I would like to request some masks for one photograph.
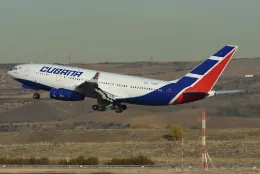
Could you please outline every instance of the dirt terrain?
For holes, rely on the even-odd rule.
[[[78,173],[85,174],[137,174],[135,173],[144,174],[148,174],[146,173],[153,174],[170,174],[175,173],[190,174],[188,173],[197,174],[205,174],[203,173],[212,174],[252,174],[259,173],[260,171],[257,169],[220,169],[216,170],[210,169],[208,171],[204,171],[200,169],[186,169],[182,170],[178,168],[177,169],[173,168],[157,168],[153,169],[149,168],[97,168],[99,169],[91,168],[46,168],[40,167],[38,168],[0,168],[0,173],[28,173],[32,174],[51,173],[74,174]]]
[[[29,132],[25,130],[21,132],[14,132],[0,133],[0,153],[2,157],[47,157],[51,159],[63,159],[76,157],[82,155],[86,157],[98,157],[102,164],[113,158],[117,157],[129,157],[142,154],[154,160],[158,165],[163,164],[181,166],[181,142],[169,140],[166,135],[170,132],[166,129],[88,129],[90,130],[52,131],[37,131]],[[215,164],[223,167],[239,165],[237,166],[251,167],[260,165],[260,129],[212,129],[207,131],[207,150]],[[184,154],[185,164],[200,167],[201,151],[201,134],[200,130],[194,130],[186,129],[184,139]]]
[[[158,168],[154,169],[148,168],[106,168],[99,168],[98,169],[92,168],[44,168],[43,167],[39,168],[0,168],[0,173],[28,173],[32,174],[51,173],[74,174],[78,173],[85,174],[137,174],[135,173],[144,174],[148,174],[146,173],[155,174],[163,174],[161,173],[168,174],[176,173],[189,174],[189,173],[196,174],[205,174],[203,173],[212,174],[252,174],[259,173],[260,171],[257,169],[221,169],[215,170],[211,169],[207,171],[204,171],[200,169],[186,169],[182,171],[181,169],[169,168]]]

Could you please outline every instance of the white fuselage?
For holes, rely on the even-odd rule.
[[[51,88],[61,88],[73,90],[79,85],[89,80],[95,75],[97,71],[93,70],[63,66],[59,65],[43,64],[26,64],[22,65],[18,65],[16,70],[8,73],[15,79],[19,79],[26,80],[45,85]],[[105,72],[101,72],[99,77],[98,84],[99,88],[112,94],[117,96],[124,97],[134,97],[144,95],[160,88],[168,83],[167,81],[158,80],[146,78],[118,74]],[[40,71],[43,66],[49,67],[53,67],[63,69],[68,69],[72,71],[83,72],[80,76],[74,76],[62,74],[57,74],[45,72]],[[85,97],[92,97],[91,95]]]

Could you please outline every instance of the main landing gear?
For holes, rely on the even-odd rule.
[[[98,105],[93,105],[92,108],[94,111],[105,111],[106,110],[106,106]]]
[[[127,107],[125,104],[116,103],[112,103],[109,101],[105,100],[100,97],[98,98],[97,99],[97,104],[93,105],[92,108],[95,111],[105,111],[107,106],[109,106],[111,110],[115,110],[116,113],[121,113],[128,108]]]
[[[111,106],[110,104],[110,109],[113,110],[115,110],[116,113],[121,113],[125,110],[127,109],[127,105],[121,104],[123,105],[119,104],[112,104]],[[106,106],[102,105],[93,105],[92,108],[94,111],[104,111],[106,110]]]
[[[121,113],[125,110],[127,109],[127,105],[123,104],[114,104],[116,105],[112,104],[110,107],[111,110],[115,110],[116,113]]]
[[[36,92],[37,93],[33,94],[33,99],[40,99],[40,94]]]

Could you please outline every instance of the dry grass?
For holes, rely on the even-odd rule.
[[[32,131],[12,132],[0,133],[0,144],[4,145],[13,144],[18,144],[37,143],[41,142],[58,143],[74,142],[75,143],[86,143],[121,142],[146,142],[150,143],[157,142],[161,142],[168,143],[169,141],[163,137],[170,132],[168,129],[88,129],[90,130],[85,129],[76,131],[75,130],[57,131]],[[248,129],[243,128],[239,129],[207,129],[207,140],[226,141],[232,141],[236,142],[243,141],[260,141],[260,128],[251,129],[247,128]],[[201,131],[197,130],[185,129],[185,133],[184,138],[185,141],[196,141],[200,140],[201,136]]]
[[[63,159],[68,157],[66,156],[75,157],[81,155],[88,157],[94,156],[99,158],[101,162],[105,162],[114,157],[128,157],[142,154],[152,158],[156,163],[169,164],[180,164],[181,142],[169,141],[163,137],[169,132],[165,129],[142,129],[114,130],[101,130],[68,131],[46,132],[0,133],[0,152],[1,156],[18,157],[48,157],[52,159]],[[260,153],[259,149],[260,139],[260,129],[232,129],[228,130],[208,130],[207,150],[216,164],[222,165],[233,164],[231,165],[240,164],[243,166],[260,165]],[[186,130],[184,141],[184,150],[185,160],[188,164],[196,166],[200,165],[200,151],[201,153],[200,131],[196,130]]]
[[[93,156],[101,158],[103,157],[110,158],[126,156],[129,157],[133,155],[135,156],[140,154],[148,156],[154,159],[163,159],[163,161],[156,161],[159,162],[163,162],[167,159],[176,158],[180,158],[181,147],[180,143],[166,142],[117,142],[95,143],[53,143],[41,142],[43,143],[25,144],[1,145],[0,150],[1,155],[7,155],[11,157],[23,156],[30,157],[34,156],[39,157],[49,157],[55,159],[61,159],[65,158],[69,155],[72,157],[76,157],[82,155],[89,157]],[[259,158],[259,146],[260,141],[243,141],[239,142],[229,141],[209,141],[207,150],[209,154],[213,157],[222,158]],[[196,141],[189,141],[185,143],[184,152],[186,157],[198,158],[200,157],[201,147],[200,142]]]

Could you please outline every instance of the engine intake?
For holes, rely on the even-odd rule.
[[[82,94],[78,92],[62,88],[57,88],[59,89],[54,88],[50,90],[50,98],[58,100],[67,101],[80,101],[85,99],[85,96]]]

